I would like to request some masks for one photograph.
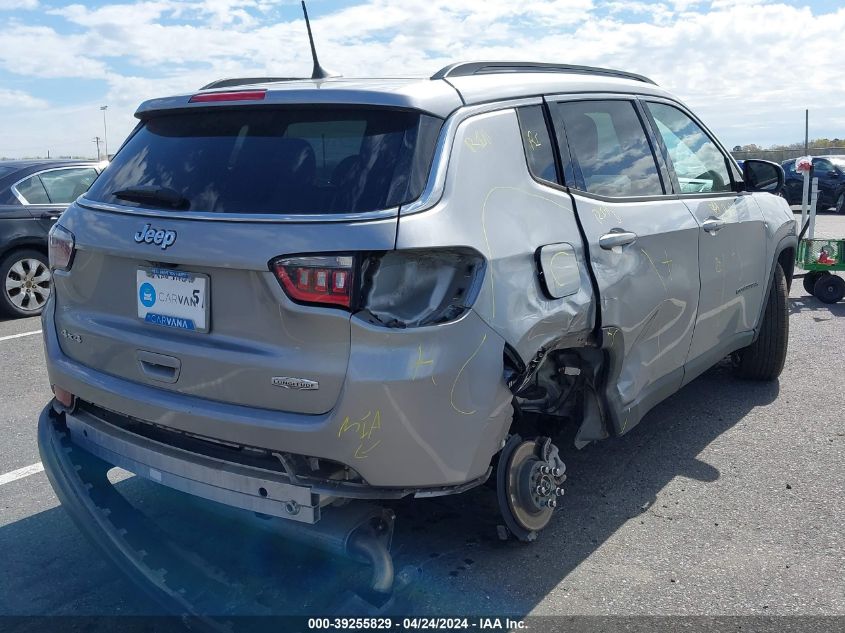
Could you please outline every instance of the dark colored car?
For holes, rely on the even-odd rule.
[[[47,255],[47,241],[48,231],[66,207],[89,188],[103,168],[103,164],[89,161],[49,160],[0,161],[0,313],[10,316],[39,316],[50,293],[51,284]]]
[[[819,177],[819,197],[817,205],[818,210],[824,210],[832,208],[838,213],[845,213],[845,156],[819,156],[813,158],[813,168],[811,172],[811,177]],[[795,169],[795,159],[781,163],[785,173],[785,181],[784,190],[786,199],[790,205],[800,205],[802,201],[803,181],[803,175]]]

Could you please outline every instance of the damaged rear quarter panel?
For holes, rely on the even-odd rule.
[[[584,341],[593,329],[596,317],[592,289],[586,265],[583,246],[569,193],[536,182],[529,174],[516,114],[512,108],[471,117],[458,126],[449,162],[443,198],[432,210],[400,217],[396,248],[468,246],[481,252],[488,262],[484,283],[473,310],[527,361],[543,348],[552,347],[563,338]],[[576,275],[580,278],[580,288],[563,298],[553,299],[546,295],[538,275],[539,250],[547,244],[572,244],[555,262],[560,279]],[[570,257],[573,262],[565,264],[560,259]]]
[[[511,395],[502,378],[504,341],[473,312],[469,311],[456,321],[447,324],[403,329],[371,324],[358,317],[351,318],[351,350],[346,389],[335,415],[335,432],[330,440],[338,446],[332,455],[355,468],[371,485],[420,487],[458,484],[483,476],[490,464],[490,459],[499,449],[512,420]]]

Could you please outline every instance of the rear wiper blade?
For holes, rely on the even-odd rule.
[[[190,201],[173,189],[151,185],[146,185],[112,191],[111,195],[124,200],[159,206],[176,210],[184,210],[188,209],[190,205]]]

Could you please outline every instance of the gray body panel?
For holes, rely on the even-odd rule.
[[[595,326],[595,308],[589,276],[571,198],[567,192],[536,182],[528,172],[515,111],[510,108],[471,117],[458,126],[440,203],[430,210],[401,217],[397,239],[397,248],[464,245],[473,247],[487,258],[488,268],[483,287],[475,305],[477,313],[516,350],[524,361],[528,361],[542,348],[564,337],[582,345]],[[558,273],[580,278],[580,287],[563,298],[553,299],[545,296],[539,280],[535,255],[541,247],[562,242],[572,244],[572,264]],[[478,144],[476,139],[486,139],[485,143]]]
[[[723,343],[751,331],[756,327],[765,289],[766,263],[766,237],[762,213],[752,195],[738,195],[685,200],[700,226],[708,220],[719,219],[725,224],[717,231],[711,232],[702,228],[699,232],[699,257],[701,288],[701,298],[695,332],[690,350],[690,359],[694,360]]]
[[[651,392],[676,391],[680,386],[694,329],[699,297],[698,261],[697,256],[699,228],[686,206],[681,200],[669,197],[661,200],[617,202],[602,201],[574,193],[581,220],[590,247],[591,263],[599,288],[604,347],[616,360],[606,386],[606,392],[616,431],[623,434],[641,419],[637,413],[640,400],[648,399]],[[633,232],[637,237],[633,243],[610,250],[599,247],[599,239],[615,229]]]
[[[778,250],[794,245],[794,224],[784,202],[768,194],[722,196],[716,206],[729,224],[715,238],[701,228],[714,200],[671,194],[643,200],[607,201],[533,179],[528,170],[515,106],[543,103],[541,97],[573,93],[583,96],[670,97],[666,91],[645,82],[592,76],[519,73],[435,80],[325,80],[267,84],[266,104],[345,103],[419,109],[445,118],[427,186],[419,201],[357,217],[211,217],[101,205],[72,205],[61,221],[76,236],[77,256],[71,271],[55,273],[55,292],[43,314],[49,380],[102,408],[169,428],[228,442],[332,460],[353,468],[370,486],[435,490],[483,478],[511,427],[513,396],[503,377],[506,344],[527,364],[554,347],[583,348],[600,341],[606,363],[602,395],[605,424],[616,433],[628,432],[653,405],[728,353],[754,340]],[[289,300],[268,268],[270,259],[283,255],[458,247],[475,249],[487,262],[475,304],[454,321],[421,327],[389,328],[342,310],[298,305]],[[139,321],[136,312],[135,270],[154,265],[209,275],[211,290],[210,331],[206,334],[169,330]],[[132,240],[132,236],[148,221],[179,236],[167,250]],[[215,104],[189,104],[187,95],[145,102],[137,112],[142,118],[162,110],[219,107]],[[144,371],[138,360],[164,357],[179,360],[176,380],[161,380]],[[598,240],[614,229],[636,233],[636,242],[607,251]],[[320,383],[315,390],[284,389],[271,384],[277,375]],[[733,267],[714,268],[721,256]]]
[[[261,408],[316,414],[332,410],[342,389],[349,353],[349,314],[343,311],[297,305],[288,299],[267,265],[276,256],[319,250],[328,242],[337,250],[390,250],[395,242],[395,220],[318,226],[313,224],[278,225],[244,222],[220,228],[220,223],[155,219],[154,228],[176,232],[176,241],[165,250],[154,244],[136,243],[133,237],[147,222],[132,215],[83,209],[74,203],[63,215],[62,224],[77,236],[75,262],[70,273],[56,272],[54,282],[59,289],[56,310],[57,327],[83,338],[81,344],[64,337],[60,345],[67,356],[91,368],[116,376],[203,398]],[[186,332],[145,323],[138,318],[135,278],[137,268],[150,266],[206,274],[210,277],[210,333]],[[137,354],[141,351],[173,356],[181,361],[180,379],[172,383],[152,379],[144,371]],[[308,391],[279,388],[270,382],[273,376],[290,376],[318,381],[320,389]]]

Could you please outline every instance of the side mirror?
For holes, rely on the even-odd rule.
[[[742,168],[746,191],[763,191],[776,194],[780,191],[783,186],[785,178],[783,168],[778,164],[773,162],[755,159],[746,159],[743,164]]]

